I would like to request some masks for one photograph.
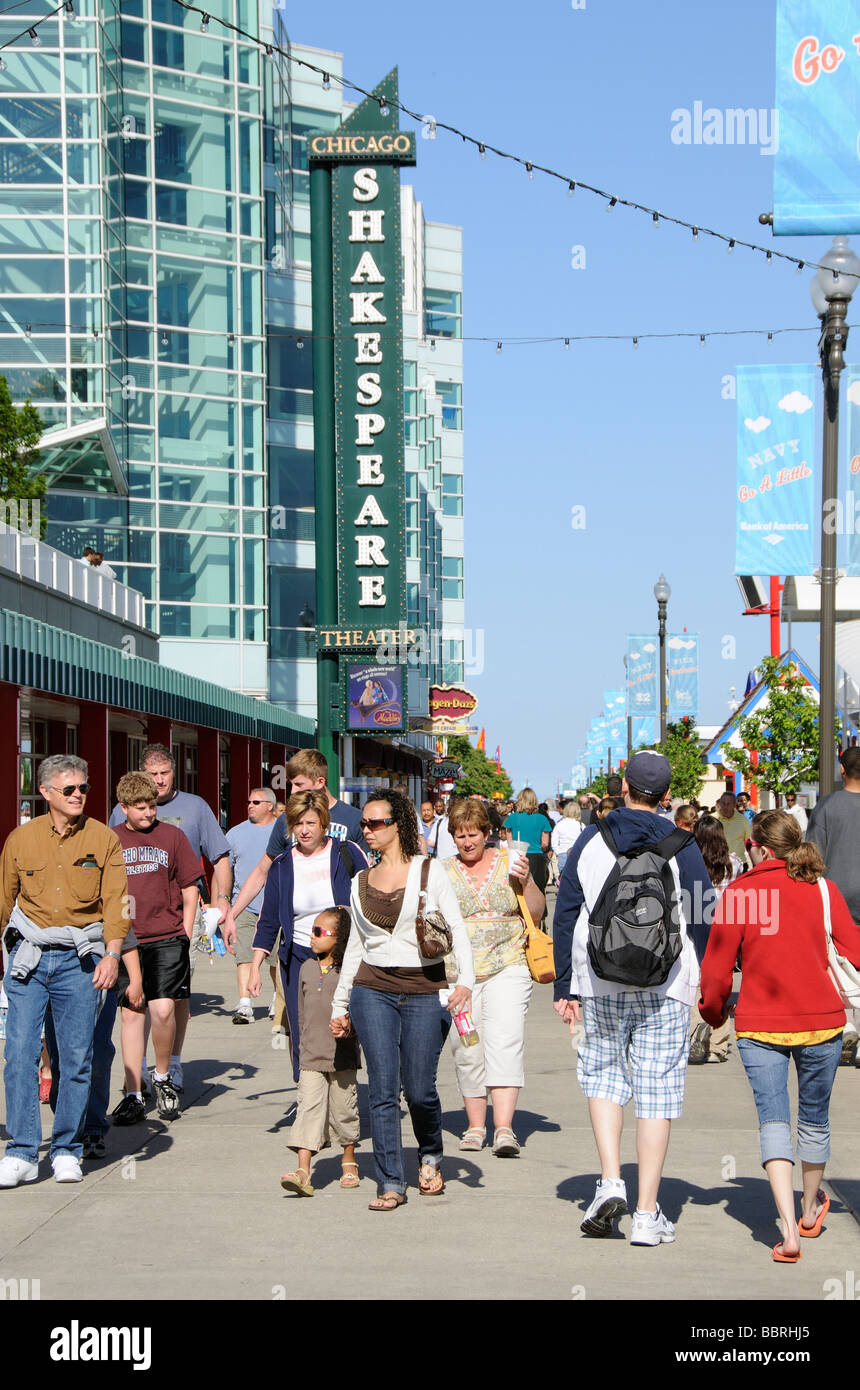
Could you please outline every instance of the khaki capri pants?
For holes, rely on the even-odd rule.
[[[490,1087],[522,1087],[524,1083],[524,1052],[526,1016],[534,983],[526,964],[522,962],[505,968],[487,979],[476,983],[472,995],[471,1015],[478,1035],[478,1043],[470,1047],[464,1046],[456,1029],[451,1029],[450,1036],[459,1089],[463,1098],[483,1098]]]

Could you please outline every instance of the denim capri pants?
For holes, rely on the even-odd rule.
[[[783,1159],[793,1163],[788,1082],[789,1061],[793,1058],[798,1080],[797,1159],[813,1164],[824,1164],[830,1157],[829,1101],[841,1055],[842,1033],[821,1043],[787,1046],[741,1037],[737,1040],[738,1050],[752,1088],[759,1120],[762,1165],[774,1159]]]

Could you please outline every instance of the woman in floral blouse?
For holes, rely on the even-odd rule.
[[[465,1046],[454,1028],[450,1031],[459,1088],[464,1099],[468,1124],[460,1145],[461,1150],[480,1151],[486,1138],[486,1114],[488,1093],[493,1105],[494,1136],[493,1153],[501,1157],[518,1157],[520,1148],[512,1127],[520,1087],[525,1083],[523,1065],[525,1025],[532,984],[524,952],[525,929],[514,890],[509,883],[507,850],[487,847],[492,825],[485,806],[479,799],[455,799],[449,813],[449,828],[459,851],[455,857],[441,861],[451,880],[471,940],[476,976],[471,1012],[478,1038],[477,1045]],[[534,921],[540,921],[545,909],[545,897],[532,881],[527,858],[523,856],[512,865]],[[450,984],[455,973],[450,956],[446,961],[446,974]]]

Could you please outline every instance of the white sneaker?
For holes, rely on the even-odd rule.
[[[675,1229],[662,1212],[658,1204],[655,1212],[644,1212],[637,1209],[633,1214],[630,1244],[654,1246],[664,1243],[674,1242],[676,1238]]]
[[[248,1003],[240,1003],[234,1012],[233,1019],[233,1024],[251,1024],[254,1020],[254,1014],[253,1007]]]
[[[38,1176],[38,1164],[13,1156],[7,1156],[0,1161],[0,1188],[12,1188],[22,1183],[34,1182]]]
[[[61,1183],[81,1182],[83,1176],[81,1166],[77,1158],[69,1154],[59,1154],[52,1161],[52,1165],[55,1181]]]
[[[614,1219],[628,1212],[626,1193],[626,1185],[622,1179],[605,1179],[597,1182],[595,1196],[586,1212],[580,1228],[583,1233],[595,1237],[605,1237],[612,1235]]]

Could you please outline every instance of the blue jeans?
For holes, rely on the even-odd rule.
[[[418,1145],[419,1163],[440,1164],[442,1153],[441,1103],[435,1086],[438,1061],[450,1023],[450,1015],[443,1016],[438,994],[390,994],[358,985],[351,990],[349,1013],[364,1053],[368,1076],[372,1144],[379,1192],[405,1192],[406,1184],[401,1141],[400,1098],[401,1083]]]
[[[38,1070],[41,1051],[41,1032],[47,1008],[50,1004],[56,1036],[61,1072],[51,1144],[51,1159],[66,1153],[81,1159],[83,1124],[90,1093],[93,1039],[99,995],[91,982],[97,959],[92,955],[79,958],[75,949],[44,949],[37,967],[25,981],[15,979],[10,972],[17,952],[13,950],[4,983],[9,1003],[5,1055],[6,1126],[9,1137],[5,1154],[36,1163],[42,1135],[38,1088]]]
[[[825,1164],[830,1155],[829,1102],[841,1054],[842,1038],[841,1034],[825,1042],[788,1047],[741,1037],[737,1041],[738,1050],[752,1088],[759,1120],[762,1165],[775,1158],[793,1161],[788,1090],[789,1059],[793,1058],[797,1072],[798,1090],[797,1159],[814,1164]]]
[[[110,1097],[110,1079],[115,1050],[112,1036],[117,1010],[117,989],[97,991],[98,1015],[94,1033],[90,1092],[82,1134],[104,1136],[110,1127],[107,1113]],[[51,1109],[56,1113],[56,1107],[60,1070],[59,1055],[51,1010],[49,1007],[45,1020],[45,1043],[48,1050],[52,1072],[50,1099]]]

